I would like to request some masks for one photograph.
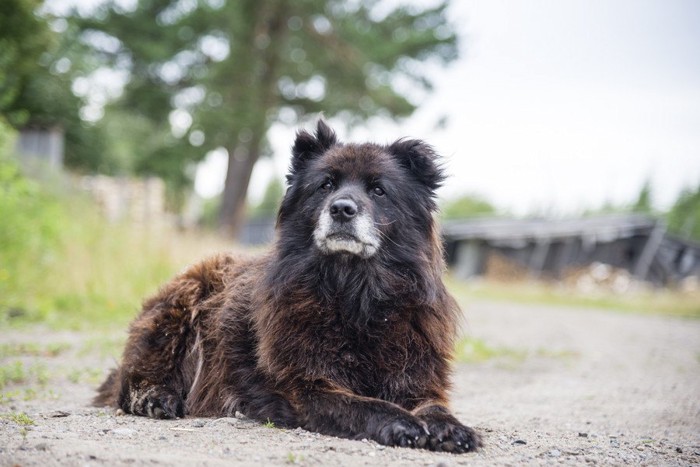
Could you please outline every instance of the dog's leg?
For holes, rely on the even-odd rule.
[[[427,424],[428,430],[430,434],[426,448],[435,451],[440,451],[456,453],[460,453],[474,451],[481,447],[481,441],[480,437],[476,431],[460,423],[449,411],[444,405],[436,402],[427,402],[414,409],[412,413]]]
[[[303,427],[309,430],[336,436],[355,439],[369,438],[383,445],[421,448],[426,447],[429,432],[425,422],[397,405],[383,400],[359,396],[341,389],[304,391],[297,400],[301,405],[300,412]]]
[[[117,405],[127,413],[155,418],[176,418],[185,416],[184,406],[185,392],[182,371],[182,362],[187,349],[190,332],[190,314],[188,310],[169,301],[158,301],[152,300],[132,325],[125,350],[122,364],[117,375],[119,388]]]

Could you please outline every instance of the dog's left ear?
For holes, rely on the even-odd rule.
[[[432,191],[440,187],[446,178],[438,161],[439,157],[432,147],[422,141],[413,139],[401,139],[388,146],[388,151],[395,156],[399,164],[409,171],[417,180],[424,184]]]
[[[317,127],[314,135],[304,130],[297,132],[296,140],[292,148],[292,163],[290,176],[292,176],[306,165],[309,161],[318,157],[324,153],[333,146],[337,144],[337,138],[335,133],[323,120],[319,119],[317,123]]]

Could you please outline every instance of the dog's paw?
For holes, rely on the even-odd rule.
[[[475,451],[482,445],[479,434],[474,430],[456,421],[440,419],[428,421],[428,429],[430,434],[426,448],[435,451],[455,453],[463,453]]]
[[[424,448],[428,441],[429,432],[426,423],[416,417],[406,416],[399,416],[388,421],[379,431],[377,441],[381,444],[392,446],[419,448]]]
[[[160,388],[152,388],[135,400],[136,403],[132,404],[129,411],[135,414],[157,419],[171,419],[184,417],[184,402],[182,397],[170,391]]]

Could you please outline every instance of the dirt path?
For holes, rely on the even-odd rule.
[[[486,346],[477,355],[485,360],[459,364],[455,369],[453,407],[461,420],[483,431],[485,447],[480,453],[456,456],[407,449],[385,448],[372,442],[342,440],[298,430],[283,430],[236,418],[157,421],[115,414],[88,406],[94,387],[105,370],[114,364],[113,355],[122,332],[109,336],[40,331],[0,331],[2,377],[5,384],[0,402],[0,465],[257,465],[404,465],[605,464],[690,465],[700,463],[700,321],[624,314],[604,311],[480,302],[469,305],[467,334]],[[16,418],[26,412],[28,419]]]

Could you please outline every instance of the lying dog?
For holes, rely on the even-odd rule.
[[[231,416],[238,412],[254,419],[354,439],[369,438],[386,445],[425,448],[438,451],[469,452],[481,446],[477,432],[461,424],[448,410],[449,372],[459,308],[440,280],[444,267],[439,233],[432,214],[436,211],[435,190],[444,179],[433,150],[419,140],[400,140],[388,146],[372,144],[340,144],[327,124],[319,121],[314,135],[302,131],[296,136],[286,194],[278,214],[278,238],[271,253],[254,259],[222,254],[191,267],[147,300],[131,328],[121,364],[101,386],[95,404],[116,406],[131,414],[160,418],[192,416]]]

